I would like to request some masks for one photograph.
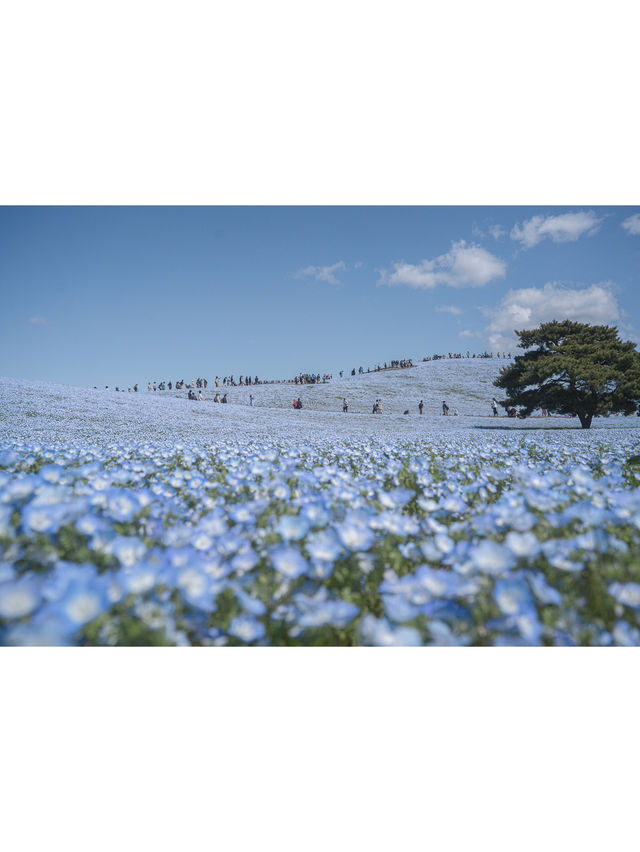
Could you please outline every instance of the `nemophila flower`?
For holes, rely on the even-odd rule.
[[[512,577],[498,579],[495,584],[493,593],[495,601],[502,612],[506,615],[516,615],[527,613],[535,612],[535,603],[529,585],[523,576],[510,576]]]
[[[155,587],[159,580],[158,571],[158,566],[150,562],[144,562],[121,572],[118,579],[123,589],[127,594],[140,595],[146,593]],[[110,602],[113,602],[114,595],[112,586],[110,586],[108,592]]]
[[[270,558],[274,568],[280,574],[289,579],[294,579],[304,574],[308,569],[308,563],[299,552],[291,548],[283,546],[273,549],[270,553]]]
[[[289,487],[285,482],[277,481],[271,484],[271,493],[274,498],[278,500],[285,501],[290,499],[291,495],[291,491]]]
[[[506,535],[505,544],[514,556],[521,558],[533,559],[541,552],[541,544],[535,535],[530,532],[522,533],[511,531]]]
[[[198,563],[202,571],[214,580],[219,580],[227,577],[235,571],[229,562],[221,562],[217,556],[211,556],[210,554],[205,557],[200,557]]]
[[[214,538],[224,535],[228,532],[228,525],[225,519],[224,514],[219,508],[201,518],[198,524],[198,529],[201,531]]]
[[[463,515],[468,509],[467,503],[456,495],[451,495],[442,500],[442,508],[448,512],[455,515]]]
[[[107,531],[110,527],[109,523],[103,517],[92,514],[85,514],[76,520],[75,525],[78,531],[88,536],[90,536]]]
[[[378,619],[372,615],[366,615],[361,621],[361,635],[365,644],[381,646],[421,646],[423,642],[419,632],[415,628],[404,626],[393,626],[385,619]]]
[[[494,645],[540,645],[543,631],[542,625],[534,612],[524,612],[489,620],[486,625],[489,630],[496,631],[501,635],[495,640]]]
[[[37,505],[29,504],[24,509],[22,515],[22,527],[25,532],[30,533],[56,533],[64,523],[66,518],[66,514],[63,506],[59,505]]]
[[[445,533],[438,533],[434,539],[434,543],[440,554],[448,554],[454,549],[455,545],[454,541]]]
[[[435,597],[452,597],[458,595],[464,586],[466,581],[458,575],[450,571],[443,569],[434,569],[426,565],[421,565],[416,572],[416,579],[421,588],[425,589],[429,594]]]
[[[110,549],[112,554],[116,556],[121,565],[126,567],[130,567],[138,563],[146,553],[146,546],[141,540],[135,537],[118,536],[110,542]]]
[[[10,468],[18,464],[20,460],[20,454],[14,450],[0,450],[0,468]]]
[[[242,535],[238,532],[237,528],[233,528],[231,531],[224,535],[219,537],[215,542],[215,550],[220,554],[227,557],[233,555],[244,547],[245,541]]]
[[[279,520],[275,527],[276,531],[287,541],[292,540],[300,540],[306,535],[309,529],[309,524],[306,518],[299,515],[284,515]]]
[[[112,485],[112,477],[110,473],[105,471],[102,474],[91,479],[91,486],[94,491],[99,493],[107,491]]]
[[[544,605],[552,605],[561,606],[563,601],[561,593],[556,589],[550,585],[545,576],[539,572],[528,572],[527,579],[534,594],[537,600]]]
[[[529,508],[539,512],[550,513],[563,501],[563,497],[557,490],[552,492],[536,492],[528,490],[523,495]]]
[[[33,494],[41,480],[36,475],[27,475],[11,481],[2,489],[0,496],[0,501],[4,503],[20,504]]]
[[[606,553],[612,546],[613,538],[605,530],[593,530],[593,529],[574,537],[573,542],[575,549],[595,553],[595,552]]]
[[[14,580],[8,579],[0,584],[0,619],[18,619],[30,614],[37,608],[42,600],[42,590],[43,582],[41,578],[30,576],[24,576]]]
[[[628,622],[620,620],[614,626],[612,633],[612,638],[616,645],[625,646],[636,646],[640,645],[640,631],[637,627],[632,627]]]
[[[175,583],[186,601],[193,606],[206,611],[213,611],[215,607],[215,598],[224,587],[224,581],[216,582],[202,570],[201,565],[193,564],[176,570]]]
[[[474,623],[474,618],[469,608],[452,599],[434,599],[420,605],[420,613],[430,619],[435,619],[446,622],[450,626],[460,632],[466,632],[470,630]]]
[[[428,628],[431,639],[429,644],[437,646],[465,646],[471,644],[471,638],[465,635],[459,636],[454,633],[451,628],[446,622],[438,620],[431,620],[428,624]]]
[[[405,559],[416,561],[419,561],[421,557],[420,553],[417,547],[414,543],[411,542],[397,545],[399,551]]]
[[[386,511],[372,518],[370,522],[370,527],[374,530],[381,530],[405,537],[411,535],[416,535],[419,531],[419,525],[413,518],[396,512]]]
[[[566,507],[559,515],[558,520],[560,524],[567,525],[573,521],[579,521],[582,527],[598,527],[604,523],[608,513],[605,507],[594,505],[593,500],[584,500]]]
[[[442,534],[448,536],[448,527],[439,520],[432,516],[426,518],[423,525],[426,531],[434,535]]]
[[[68,620],[50,607],[45,607],[37,612],[27,621],[18,622],[11,626],[6,635],[6,645],[37,647],[48,646],[64,646],[72,644],[73,637],[75,630]]]
[[[439,509],[439,504],[437,501],[430,497],[423,496],[418,498],[417,501],[418,506],[426,512],[433,512]]]
[[[399,595],[383,595],[383,602],[385,613],[388,618],[391,622],[404,622],[413,621],[420,613],[420,607],[414,603],[411,602],[404,597]]]
[[[254,512],[246,505],[236,506],[230,507],[229,512],[229,517],[236,523],[246,525],[253,524],[257,521]]]
[[[301,604],[302,595],[296,598],[296,606],[301,609],[301,614],[298,619],[298,625],[303,629],[323,627],[329,625],[340,629],[345,627],[359,614],[359,608],[355,605],[343,600],[327,600],[312,602],[308,598],[305,603]]]
[[[251,546],[247,544],[242,546],[232,559],[231,564],[232,569],[239,575],[245,574],[247,572],[252,570],[259,562],[259,557],[251,547]]]
[[[430,561],[437,562],[442,558],[442,552],[438,549],[433,541],[428,540],[420,543],[419,548],[425,558]]]
[[[513,568],[515,563],[515,558],[509,548],[494,541],[486,540],[481,542],[474,548],[470,552],[470,558],[475,568],[483,573],[491,575],[498,576],[507,572]]]
[[[105,495],[105,513],[115,521],[124,522],[131,521],[140,509],[140,503],[135,493],[121,488],[112,488]]]
[[[552,567],[570,573],[578,573],[584,569],[584,561],[571,558],[572,547],[558,540],[545,542],[543,548],[547,560]]]
[[[300,515],[307,520],[311,527],[319,527],[328,524],[331,519],[331,515],[323,506],[316,503],[303,505]]]
[[[252,616],[260,616],[266,614],[267,608],[263,601],[251,595],[238,586],[234,584],[233,589],[235,595],[243,609]]]
[[[305,541],[305,547],[310,556],[315,560],[322,562],[332,562],[340,556],[344,549],[335,532],[331,529],[327,529],[311,534]]]
[[[167,529],[163,536],[162,541],[166,547],[173,550],[182,548],[190,544],[193,534],[193,529],[185,524],[175,524]]]
[[[196,550],[204,551],[209,550],[213,546],[214,540],[211,536],[201,530],[197,530],[192,539],[192,544]]]
[[[40,468],[39,474],[45,482],[53,483],[57,483],[61,481],[65,474],[65,468],[57,464],[48,464],[50,465],[45,465]]]
[[[331,562],[325,562],[312,559],[308,571],[308,576],[313,579],[322,581],[328,579],[333,574],[334,568],[334,564]]]
[[[249,616],[242,615],[234,618],[231,622],[228,633],[246,643],[250,643],[263,639],[266,633],[264,624],[256,619]]]
[[[417,495],[414,491],[406,488],[396,488],[389,491],[381,490],[378,493],[378,500],[384,508],[391,509],[402,508],[412,499]]]
[[[517,626],[521,636],[528,643],[532,645],[538,645],[541,641],[543,631],[543,627],[535,610],[521,612],[515,616]]]
[[[57,602],[56,607],[58,613],[68,620],[73,627],[78,628],[92,621],[104,612],[110,609],[108,582],[102,578],[84,578],[74,580],[69,584],[62,598]]]
[[[336,527],[336,531],[342,544],[349,550],[354,551],[366,551],[371,547],[374,541],[374,534],[367,524],[361,519],[352,518],[354,519],[348,519]]]
[[[630,582],[624,583],[616,582],[609,585],[609,594],[620,604],[636,609],[640,609],[640,583]]]

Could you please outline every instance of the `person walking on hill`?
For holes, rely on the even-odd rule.
[[[492,398],[492,408],[493,416],[495,417],[499,416],[498,409],[498,404],[496,398]]]
[[[447,401],[443,401],[442,404],[442,413],[444,416],[448,416],[449,412],[449,407],[446,402]]]
[[[421,400],[418,406],[420,416],[421,415],[423,415],[424,411],[424,404],[422,400]]]
[[[347,411],[348,413],[348,403],[346,398],[343,398],[343,404],[342,411],[346,413]]]

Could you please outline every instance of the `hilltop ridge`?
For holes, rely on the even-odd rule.
[[[188,401],[187,390],[122,392],[112,390],[79,388],[65,385],[0,378],[0,436],[7,438],[64,440],[79,434],[101,441],[119,439],[172,441],[223,437],[249,439],[263,436],[320,439],[337,435],[355,439],[370,437],[411,439],[442,431],[450,433],[477,427],[522,429],[531,428],[532,421],[514,421],[506,417],[491,417],[491,398],[499,395],[492,382],[505,362],[491,359],[448,359],[420,363],[411,368],[344,376],[322,384],[300,386],[288,383],[231,387],[227,390],[229,405],[213,403],[216,387],[203,389],[203,402]],[[638,427],[637,418],[600,419],[593,426]],[[534,420],[535,426],[573,425],[571,418],[554,417]],[[382,398],[382,414],[372,415],[373,402]],[[442,400],[447,400],[452,416],[442,417]],[[301,397],[304,410],[295,411],[292,404],[294,398]],[[350,406],[347,414],[342,413],[342,401],[346,397]],[[417,413],[421,398],[426,408],[423,417]],[[250,394],[254,396],[253,406],[249,405]]]

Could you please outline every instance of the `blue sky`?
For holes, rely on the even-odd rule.
[[[248,374],[284,379],[300,372],[336,372],[402,357],[418,358],[437,352],[513,348],[513,330],[564,317],[619,325],[624,336],[636,339],[635,321],[640,307],[640,207],[0,207],[0,375],[90,386],[130,386],[154,380]]]

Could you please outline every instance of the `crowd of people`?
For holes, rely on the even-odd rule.
[[[460,353],[435,354],[431,356],[426,356],[421,360],[424,362],[439,360],[456,359],[490,359],[494,358],[503,359],[511,359],[511,353],[500,352],[492,353],[494,352],[471,353],[467,350],[466,354]]]
[[[333,378],[333,373],[309,373],[301,372],[292,379],[284,380],[269,380],[261,379],[256,375],[240,375],[237,379],[233,374],[226,376],[216,376],[214,382],[216,388],[238,387],[245,386],[282,384],[311,385],[330,382]],[[166,380],[148,382],[147,392],[157,391],[193,389],[199,390],[208,388],[209,384],[208,379],[199,377],[188,384],[184,378],[176,381]],[[447,359],[459,359],[494,358],[511,359],[511,353],[490,352],[474,353],[467,351],[466,354],[460,353],[434,354],[430,356],[425,356],[421,361],[426,362]],[[415,366],[413,359],[405,358],[391,360],[382,364],[376,364],[373,368],[353,367],[350,372],[351,376],[380,372],[386,370],[411,368]],[[138,392],[139,388],[137,383],[132,387],[127,388],[127,392]],[[117,386],[114,389],[118,392],[125,392],[124,388]],[[339,377],[344,378],[345,370],[340,370]],[[109,389],[108,384],[105,389]]]
[[[214,383],[216,390],[212,402],[226,404],[228,400],[226,388],[278,384],[311,385],[330,382],[334,376],[329,373],[310,373],[300,372],[291,380],[262,380],[256,375],[240,375],[237,379],[233,374],[225,376],[215,376]],[[199,377],[188,383],[183,378],[174,382],[170,380],[147,382],[147,392],[181,390],[188,390],[188,399],[192,401],[205,401],[202,391],[210,387],[207,378]],[[511,352],[492,352],[472,353],[468,350],[466,353],[452,352],[423,357],[423,362],[447,359],[459,359],[494,358],[511,359]],[[351,376],[393,369],[403,369],[415,367],[413,358],[394,359],[372,367],[353,367],[350,372]],[[442,401],[442,416],[459,415],[456,407],[452,411],[447,403]],[[375,414],[382,414],[382,398],[376,398],[371,411]],[[494,397],[491,403],[491,409],[494,417],[499,416],[498,403]],[[521,414],[514,408],[506,408],[506,416],[518,418]],[[293,399],[293,407],[297,410],[304,408],[300,396]],[[348,414],[349,404],[345,396],[342,400],[342,411]],[[420,400],[418,407],[419,414],[423,416],[425,408],[424,401]],[[138,383],[126,390],[130,393],[139,391]],[[249,405],[253,407],[255,396],[249,394]],[[124,388],[116,387],[116,392],[124,392]],[[548,412],[544,409],[541,416],[548,416]],[[340,378],[345,377],[342,369],[339,373]],[[411,409],[405,409],[404,414],[408,415]],[[224,393],[219,392],[221,388],[226,389]]]
[[[321,375],[318,373],[300,373],[293,378],[293,383],[302,385],[307,384],[325,383],[331,380],[333,376],[327,373]]]

